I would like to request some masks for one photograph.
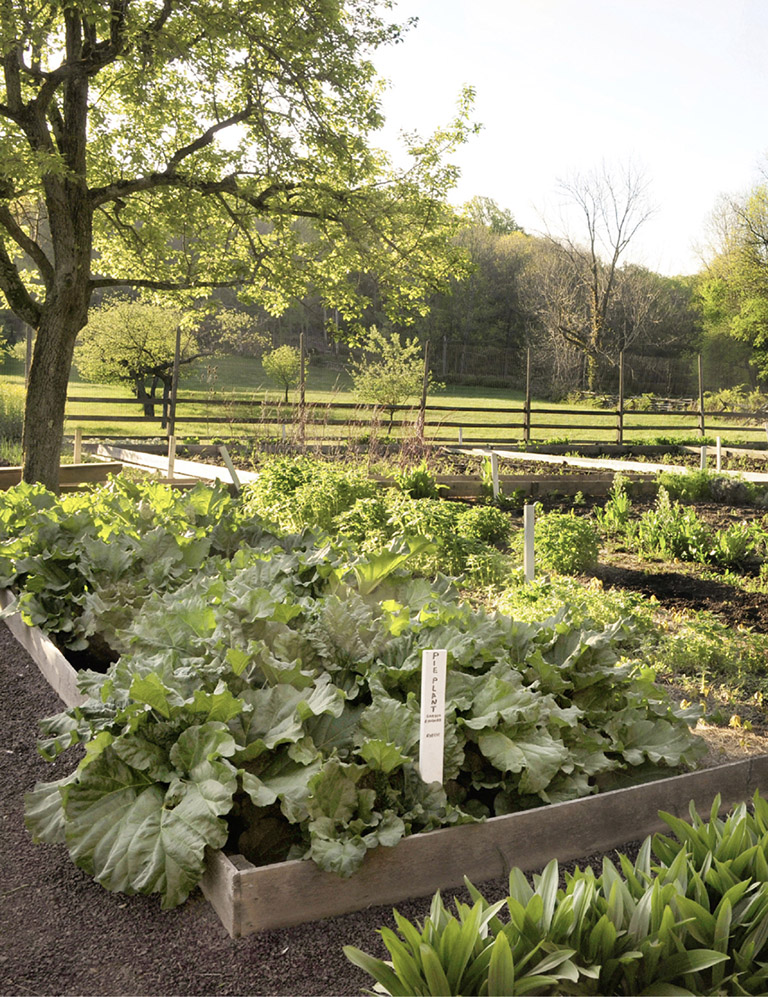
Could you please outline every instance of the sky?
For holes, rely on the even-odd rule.
[[[512,212],[518,224],[532,234],[561,229],[560,182],[605,166],[617,172],[631,165],[644,174],[654,213],[633,238],[625,258],[663,274],[693,273],[701,268],[702,252],[706,252],[709,219],[720,197],[744,193],[761,180],[761,169],[768,167],[768,0],[398,0],[394,16],[399,22],[416,15],[420,21],[401,44],[376,51],[372,61],[389,85],[382,102],[388,123],[378,143],[394,150],[400,130],[428,133],[453,118],[461,88],[468,84],[476,89],[474,117],[483,127],[452,159],[461,167],[461,179],[450,200],[458,206],[474,196],[487,196]]]

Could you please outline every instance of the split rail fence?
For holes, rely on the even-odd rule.
[[[529,356],[524,400],[518,405],[468,406],[462,407],[432,403],[428,398],[426,376],[420,404],[385,408],[348,401],[306,402],[303,378],[295,404],[234,395],[225,398],[172,392],[167,398],[157,400],[153,415],[136,414],[142,408],[135,398],[91,397],[78,394],[68,397],[68,424],[81,427],[90,438],[116,438],[136,436],[180,436],[179,427],[185,426],[185,435],[204,439],[244,433],[270,441],[290,440],[305,443],[335,443],[363,437],[375,430],[383,437],[416,439],[433,444],[475,444],[530,443],[550,437],[558,430],[571,442],[614,442],[620,446],[637,440],[637,433],[693,434],[700,437],[738,433],[739,437],[768,434],[768,412],[705,411],[702,366],[699,358],[699,396],[685,407],[670,405],[661,410],[641,410],[628,406],[624,397],[622,360],[620,367],[619,390],[615,408],[581,408],[549,407],[532,404]],[[108,434],[100,430],[105,422],[110,428]],[[116,431],[116,424],[125,425],[125,432]],[[425,374],[429,358],[425,355]]]

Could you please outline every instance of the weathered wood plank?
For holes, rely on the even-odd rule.
[[[35,662],[48,683],[67,706],[76,706],[84,702],[86,697],[82,696],[77,687],[77,673],[56,646],[37,628],[30,628],[24,623],[19,614],[16,613],[6,618],[5,622],[17,640],[25,649]],[[0,589],[0,606],[4,609],[14,601],[15,595],[8,589]]]
[[[155,454],[100,444],[93,448],[87,448],[98,458],[103,457],[142,467],[168,472],[168,458],[164,455]],[[176,459],[174,463],[174,472],[180,476],[209,481],[219,480],[226,484],[231,482],[231,476],[226,467],[205,464],[201,462]],[[258,480],[258,473],[238,470],[238,477],[244,482]]]
[[[111,461],[107,463],[69,464],[60,466],[59,477],[59,484],[64,486],[106,481],[109,474],[118,474],[122,469],[122,463],[118,461]],[[18,466],[0,468],[0,490],[6,490],[22,481],[22,468]]]
[[[759,756],[713,768],[511,815],[493,818],[484,823],[440,830],[405,838],[394,849],[378,848],[368,852],[361,869],[351,878],[344,881],[306,861],[294,861],[258,867],[246,863],[239,875],[238,911],[233,912],[230,931],[240,936],[268,928],[282,927],[420,896],[429,896],[437,890],[461,886],[465,875],[475,884],[508,874],[514,865],[528,872],[542,867],[553,858],[564,861],[608,850],[667,827],[658,816],[659,809],[686,818],[691,800],[701,813],[708,813],[715,795],[722,794],[722,810],[751,797],[756,789],[768,792],[768,756]],[[216,878],[206,874],[208,888]]]

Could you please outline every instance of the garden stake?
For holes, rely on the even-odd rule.
[[[534,506],[527,503],[524,507],[524,577],[526,582],[533,582],[535,570],[534,567],[534,531],[535,517]]]

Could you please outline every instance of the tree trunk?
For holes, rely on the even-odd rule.
[[[63,435],[67,390],[76,336],[86,322],[87,311],[87,294],[83,295],[82,288],[73,288],[69,294],[54,295],[51,301],[46,303],[38,331],[29,374],[23,430],[23,480],[27,482],[40,482],[51,490],[58,491],[59,467]]]
[[[145,417],[150,417],[154,418],[155,414],[154,401],[154,396],[155,392],[154,385],[150,394],[147,393],[145,384],[143,378],[139,378],[134,382],[134,386],[137,399],[143,408],[143,413]]]

